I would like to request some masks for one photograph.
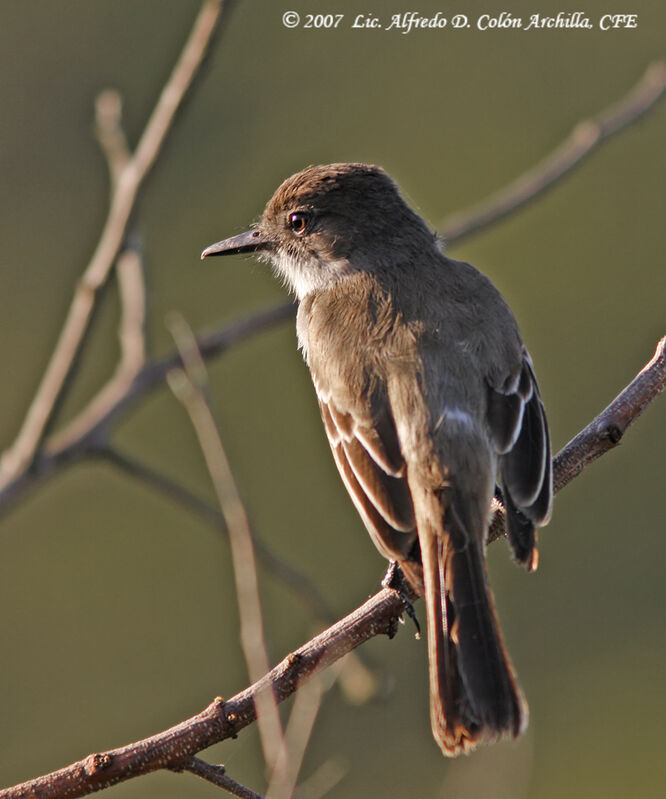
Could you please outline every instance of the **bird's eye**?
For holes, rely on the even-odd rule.
[[[297,235],[301,235],[305,233],[310,221],[310,215],[304,212],[294,212],[289,215],[288,224],[291,230]]]

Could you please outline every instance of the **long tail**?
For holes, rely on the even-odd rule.
[[[444,510],[438,497],[431,496],[430,511],[423,515],[417,512],[427,615],[431,724],[434,737],[445,755],[452,756],[471,751],[480,742],[488,743],[502,737],[517,737],[527,725],[528,710],[503,644],[490,590],[487,583],[482,538],[465,529],[460,517],[452,507]]]

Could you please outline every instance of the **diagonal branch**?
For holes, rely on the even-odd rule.
[[[219,697],[199,714],[149,738],[110,751],[95,754],[55,772],[0,791],[0,799],[59,799],[66,796],[72,799],[137,776],[163,768],[180,769],[187,758],[217,742],[233,737],[256,719],[256,697],[270,687],[277,702],[281,702],[295,692],[306,680],[331,665],[353,649],[376,635],[385,634],[392,638],[404,609],[401,597],[391,589],[382,589],[359,608],[291,654],[256,683],[226,702]],[[580,474],[590,462],[618,443],[617,431],[623,432],[666,387],[666,337],[659,342],[655,355],[620,395],[554,458],[554,485],[559,490]]]
[[[465,237],[488,227],[514,212],[544,192],[568,174],[607,139],[631,125],[651,109],[666,90],[666,62],[659,61],[650,65],[640,80],[623,99],[593,118],[579,122],[565,141],[533,168],[517,178],[507,186],[467,211],[455,213],[445,219],[439,227],[440,234],[449,244],[458,243]]]
[[[205,0],[178,61],[161,94],[134,153],[118,174],[106,222],[96,249],[78,284],[69,311],[53,353],[21,428],[12,446],[4,453],[0,462],[0,488],[20,475],[30,467],[58,411],[90,329],[90,323],[98,304],[101,289],[107,280],[123,241],[129,220],[140,189],[153,164],[172,125],[175,115],[201,64],[219,21],[222,7],[222,0]]]

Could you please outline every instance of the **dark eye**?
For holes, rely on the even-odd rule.
[[[310,214],[303,212],[294,212],[289,215],[288,224],[291,230],[297,235],[302,235],[306,230],[310,221]]]

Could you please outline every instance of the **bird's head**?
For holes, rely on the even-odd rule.
[[[284,181],[270,199],[258,224],[250,231],[212,245],[203,251],[202,257],[253,252],[270,261],[275,269],[300,299],[312,291],[325,288],[347,275],[360,270],[378,270],[406,256],[406,251],[422,245],[433,246],[433,236],[423,221],[403,200],[396,185],[380,167],[361,164],[342,163],[307,168]]]

